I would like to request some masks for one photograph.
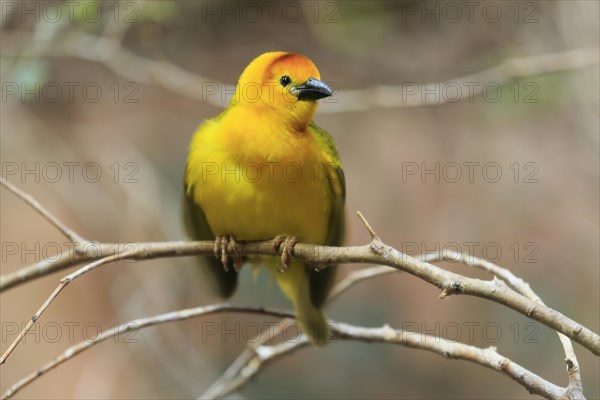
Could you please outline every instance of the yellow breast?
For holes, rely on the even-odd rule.
[[[188,162],[187,181],[191,184],[194,198],[202,208],[214,235],[233,235],[239,240],[257,240],[273,238],[278,235],[291,235],[309,243],[324,243],[327,236],[331,203],[331,194],[326,181],[322,179],[322,166],[329,161],[320,148],[316,138],[310,131],[298,132],[286,127],[273,125],[272,121],[278,121],[265,110],[265,114],[257,117],[255,110],[236,108],[227,111],[219,118],[218,123],[208,121],[199,128],[192,141]]]

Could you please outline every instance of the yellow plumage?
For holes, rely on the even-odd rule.
[[[239,80],[234,96],[226,110],[218,116],[203,123],[192,138],[185,175],[186,207],[186,220],[190,234],[197,239],[212,239],[216,236],[231,236],[238,240],[263,240],[282,235],[295,237],[306,243],[339,245],[343,237],[345,188],[343,174],[337,152],[329,135],[311,122],[317,106],[316,100],[331,94],[330,89],[319,80],[319,72],[311,61],[302,55],[280,52],[262,54],[246,68]],[[326,320],[319,309],[326,297],[334,275],[334,268],[319,273],[295,259],[286,272],[279,272],[280,263],[263,260],[274,275],[281,289],[294,305],[300,326],[314,342],[323,343],[328,335]],[[235,272],[227,272],[213,261],[204,268],[209,270],[210,278],[224,296],[229,295],[235,287]]]

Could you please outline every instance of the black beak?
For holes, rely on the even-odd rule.
[[[331,88],[323,82],[315,78],[310,77],[304,84],[292,88],[291,92],[298,97],[299,100],[318,100],[327,97],[331,96],[333,92]]]

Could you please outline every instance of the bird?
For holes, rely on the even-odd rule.
[[[248,259],[238,255],[229,258],[226,253],[227,246],[237,247],[240,241],[274,240],[275,250],[282,250],[281,259],[265,256],[251,259],[252,264],[266,267],[284,294],[291,301],[300,330],[316,345],[325,345],[330,338],[331,330],[322,308],[335,279],[336,266],[330,266],[319,271],[301,260],[292,258],[293,246],[298,242],[320,245],[340,246],[344,240],[346,184],[342,165],[333,138],[312,121],[319,101],[334,94],[332,88],[322,81],[318,69],[310,59],[299,53],[278,51],[265,53],[252,60],[242,72],[228,106],[218,115],[203,122],[191,137],[184,177],[184,217],[187,233],[192,239],[214,241],[214,257],[199,257],[205,281],[223,298],[229,298],[235,291],[241,266]]]

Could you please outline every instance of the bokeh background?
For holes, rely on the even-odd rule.
[[[191,134],[204,119],[220,113],[230,87],[251,59],[265,51],[284,50],[304,53],[318,65],[322,78],[337,89],[336,96],[323,103],[315,119],[336,141],[347,174],[348,244],[363,244],[370,238],[353,213],[360,209],[384,241],[411,254],[448,249],[469,251],[506,267],[529,282],[547,304],[599,332],[599,90],[598,79],[599,3],[595,1],[482,1],[478,2],[330,1],[274,2],[212,1],[77,1],[66,5],[59,1],[1,1],[1,146],[2,176],[32,195],[85,238],[102,241],[152,241],[184,239],[179,204],[186,150]],[[54,370],[18,394],[16,398],[198,398],[245,347],[244,324],[273,320],[229,314],[151,328],[98,346]],[[233,398],[527,398],[529,393],[508,378],[474,364],[397,346],[344,342],[322,348],[307,348],[269,365]],[[559,385],[568,383],[561,348],[554,332],[494,303],[458,295],[439,302],[439,290],[407,274],[398,273],[361,283],[327,306],[328,317],[358,325],[403,327],[482,346],[496,345],[501,353]],[[107,265],[68,286],[0,371],[1,391],[77,341],[130,319],[219,301],[207,289],[190,258]],[[2,275],[51,256],[66,246],[64,237],[4,188],[1,195]],[[57,284],[62,272],[1,293],[2,352]],[[232,303],[289,309],[289,304],[263,272],[255,281],[247,267]],[[599,398],[599,359],[576,344],[587,398]],[[484,278],[482,274],[449,262],[448,269]],[[457,86],[466,95],[469,81],[474,95],[455,102]],[[509,63],[516,58],[530,60],[525,70]],[[203,335],[210,323],[219,326],[219,335]],[[341,275],[362,266],[342,266]],[[488,70],[507,61],[510,69]],[[413,89],[430,89],[425,96]]]

